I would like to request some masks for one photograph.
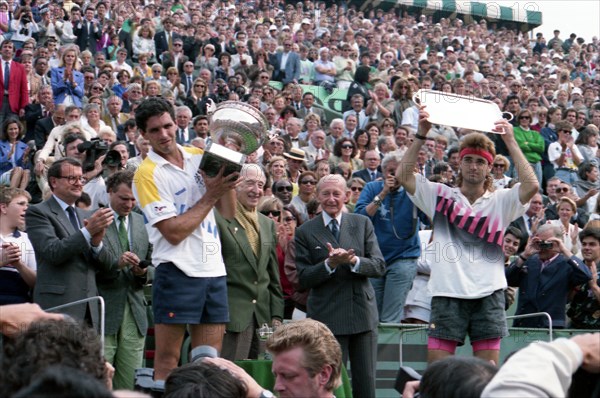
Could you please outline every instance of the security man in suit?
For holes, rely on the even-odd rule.
[[[140,368],[142,364],[146,332],[148,327],[146,307],[143,288],[151,279],[155,269],[147,263],[142,265],[143,260],[150,261],[152,249],[142,215],[132,211],[136,203],[132,190],[133,171],[119,171],[108,178],[106,184],[111,208],[114,214],[115,222],[109,226],[103,239],[105,249],[98,255],[98,261],[109,271],[97,273],[96,280],[99,291],[105,301],[106,307],[105,342],[105,358],[116,368],[112,383],[115,389],[133,389],[135,369]]]
[[[246,164],[241,171],[242,183],[236,188],[237,206],[234,219],[226,219],[217,212],[217,224],[219,228],[222,254],[227,271],[227,285],[230,321],[227,325],[221,356],[231,360],[256,359],[259,353],[259,341],[255,330],[268,322],[273,326],[279,326],[283,317],[284,302],[280,283],[276,250],[277,243],[275,223],[266,216],[255,211],[264,192],[265,174],[257,164]]]
[[[352,371],[352,383],[353,395],[359,397],[375,397],[375,378],[378,316],[375,294],[368,278],[382,276],[385,272],[385,262],[378,245],[373,226],[369,218],[356,214],[342,213],[346,196],[346,181],[341,175],[329,175],[322,178],[317,185],[317,198],[322,208],[322,216],[316,217],[305,223],[297,230],[295,238],[296,250],[296,262],[301,288],[310,289],[307,306],[307,317],[326,323],[342,346],[343,364],[350,360]]]

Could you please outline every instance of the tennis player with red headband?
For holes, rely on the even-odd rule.
[[[535,174],[516,142],[512,127],[508,121],[502,120],[495,123],[495,131],[500,132],[513,160],[520,182],[510,189],[494,191],[491,172],[495,151],[494,143],[483,133],[472,133],[464,136],[459,147],[460,164],[456,187],[452,188],[443,184],[431,182],[421,175],[414,173],[417,155],[431,127],[426,110],[422,108],[419,114],[419,129],[414,141],[404,156],[397,170],[397,177],[408,193],[410,198],[432,221],[434,230],[433,245],[421,254],[431,267],[431,276],[428,287],[432,297],[428,345],[428,361],[432,362],[454,354],[457,344],[464,343],[465,335],[469,336],[475,356],[498,363],[501,338],[507,335],[503,291],[507,286],[504,271],[504,257],[502,251],[503,233],[510,223],[525,212],[525,206],[539,188]]]

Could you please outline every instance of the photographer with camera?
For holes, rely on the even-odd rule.
[[[34,34],[39,32],[39,28],[33,18],[31,7],[27,6],[24,6],[17,9],[15,13],[15,18],[10,23],[11,29],[13,33],[11,40],[15,46],[15,50],[21,49],[26,41],[32,38]]]
[[[556,225],[544,224],[538,228],[537,232],[529,241],[524,251],[506,270],[506,278],[509,286],[520,288],[516,315],[520,315],[541,312],[546,312],[550,314],[553,328],[566,328],[565,309],[571,291],[574,287],[587,283],[591,278],[590,270],[564,245],[562,228]],[[516,319],[513,324],[514,327],[541,328],[549,328],[548,319],[544,317],[534,317],[530,318]]]

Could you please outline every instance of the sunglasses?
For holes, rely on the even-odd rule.
[[[529,120],[532,118],[529,116],[522,116],[518,119],[525,119]]]
[[[283,191],[291,192],[293,191],[293,187],[291,186],[280,186],[276,188],[277,192],[285,192]]]
[[[353,145],[342,145],[341,148],[344,149],[354,149]]]
[[[570,135],[573,133],[569,130],[563,129],[558,131],[564,133]]]
[[[274,217],[279,217],[281,213],[280,211],[276,210],[264,210],[260,213],[266,216],[270,216],[270,215]]]
[[[351,189],[350,187],[351,191],[356,192],[360,192],[364,189],[361,187],[351,187]]]
[[[287,217],[286,217],[282,220],[287,223],[297,220],[296,219],[296,218],[291,216]]]
[[[570,191],[570,189],[566,187],[562,188],[557,188],[556,187],[555,192],[561,192],[566,193]]]
[[[502,164],[493,164],[493,168],[494,167],[498,168],[496,167],[504,168],[504,165]]]
[[[309,185],[316,185],[317,181],[313,180],[304,180],[300,182],[300,184]]]

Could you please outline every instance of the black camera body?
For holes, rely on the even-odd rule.
[[[85,162],[83,166],[83,171],[86,172],[94,169],[94,165],[96,160],[100,157],[108,152],[108,145],[102,140],[98,138],[94,138],[89,141],[86,141],[77,145],[77,150],[81,153],[86,153],[86,158]]]
[[[552,242],[540,241],[539,244],[540,250],[547,250],[552,249],[553,245],[553,243]]]

